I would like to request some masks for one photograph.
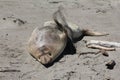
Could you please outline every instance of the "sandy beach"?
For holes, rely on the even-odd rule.
[[[91,54],[98,51],[100,50],[94,49],[90,49],[86,47],[84,42],[83,40],[103,40],[109,41],[120,42],[120,0],[0,0],[0,80],[120,80],[120,48],[115,51],[108,51],[109,56],[104,56],[101,54]],[[110,34],[108,36],[94,37],[86,37],[82,40],[78,42],[75,44],[76,48],[76,52],[72,53],[62,54],[62,57],[58,60],[52,65],[48,67],[43,66],[42,64],[37,61],[27,52],[26,48],[27,42],[33,30],[37,27],[43,27],[44,22],[47,21],[52,20],[52,14],[57,10],[59,5],[63,5],[65,7],[65,11],[67,20],[78,25],[80,29],[84,28],[89,29],[96,31],[108,33]],[[106,64],[112,60],[114,60],[116,64],[113,69],[107,69],[107,68]],[[81,56],[82,53],[87,53],[82,55]]]

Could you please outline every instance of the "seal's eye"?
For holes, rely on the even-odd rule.
[[[49,52],[48,54],[51,56],[52,54]]]

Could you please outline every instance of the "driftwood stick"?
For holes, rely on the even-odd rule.
[[[92,44],[86,46],[89,48],[98,49],[102,50],[111,51],[115,51],[117,49],[113,48],[110,48],[98,45]]]
[[[116,42],[104,41],[92,40],[88,41],[86,41],[86,44],[89,45],[94,45],[92,44],[97,45],[104,47],[111,48],[120,48],[120,43]]]

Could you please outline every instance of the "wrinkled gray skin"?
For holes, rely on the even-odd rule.
[[[44,27],[42,28],[38,28],[40,27],[35,28],[31,35],[31,36],[28,42],[28,46],[27,48],[29,53],[36,59],[41,63],[44,64],[48,64],[54,61],[63,51],[66,46],[67,42],[67,38],[69,38],[73,43],[78,41],[82,39],[85,36],[99,36],[106,35],[108,34],[103,34],[96,32],[91,31],[87,29],[84,29],[80,30],[78,26],[74,24],[67,22],[66,22],[65,18],[62,13],[61,10],[61,8],[59,8],[53,15],[53,21],[49,21],[44,23]]]

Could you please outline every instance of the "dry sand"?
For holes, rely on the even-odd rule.
[[[78,57],[81,53],[86,52],[84,53],[91,52],[97,52],[98,50],[89,49],[85,47],[85,45],[82,40],[76,44],[77,48],[76,52],[77,53],[73,54],[68,53],[67,55],[63,55],[60,59],[51,66],[47,68],[45,67],[30,56],[26,49],[27,40],[28,40],[34,28],[39,27],[43,27],[44,22],[52,19],[51,17],[52,15],[59,5],[64,5],[66,9],[67,17],[68,20],[79,25],[80,28],[87,28],[98,31],[102,32],[106,32],[110,34],[109,36],[101,37],[86,37],[83,39],[88,40],[94,39],[97,40],[104,40],[120,42],[120,0],[0,0],[0,70],[16,70],[18,71],[8,72],[10,71],[4,72],[0,72],[0,80],[120,80],[120,54],[119,50],[115,51],[109,52],[109,57],[106,57],[101,54],[88,54],[82,55]],[[106,68],[105,64],[112,60],[116,62],[115,68],[111,70]]]

